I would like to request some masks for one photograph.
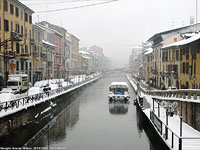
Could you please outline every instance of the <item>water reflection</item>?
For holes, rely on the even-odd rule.
[[[128,106],[129,104],[117,102],[118,103],[109,103],[109,111],[111,114],[120,115],[127,114],[128,110]]]
[[[66,109],[59,114],[54,120],[52,120],[53,122],[49,124],[53,124],[53,126],[44,134],[38,139],[35,142],[31,147],[51,147],[52,144],[59,142],[65,139],[66,139],[67,135],[67,130],[71,128],[76,124],[79,119],[79,109],[80,105],[79,101],[77,101],[68,109]],[[50,146],[49,144],[50,142]]]

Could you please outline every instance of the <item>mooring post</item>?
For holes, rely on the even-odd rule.
[[[182,116],[180,116],[180,132],[179,145],[179,150],[182,150]]]
[[[165,132],[166,138],[165,138],[167,141],[168,137],[168,126],[167,128],[168,124],[168,107],[166,110],[166,121]]]
[[[154,106],[154,97],[153,100],[153,113],[155,111]]]
[[[160,104],[158,102],[158,116],[160,119]]]

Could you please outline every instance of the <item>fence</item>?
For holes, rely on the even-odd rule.
[[[82,85],[84,85],[93,81],[99,78],[97,77],[93,79],[87,79],[81,82],[79,82],[71,86],[60,87],[60,88],[53,90],[51,90],[40,93],[34,95],[28,96],[21,98],[4,102],[0,102],[0,113],[4,112],[2,111],[7,112],[8,110],[21,109],[28,109],[26,108],[37,104],[49,99],[54,98],[53,96],[55,96],[59,94],[64,94],[66,91],[72,89],[70,90],[77,89],[74,87],[78,87],[77,88]]]

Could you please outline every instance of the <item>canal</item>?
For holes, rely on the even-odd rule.
[[[159,150],[162,148],[151,133],[150,128],[147,127],[140,111],[133,105],[133,101],[135,98],[135,94],[129,83],[129,90],[131,99],[129,104],[121,103],[116,103],[108,104],[108,89],[111,82],[116,81],[124,81],[128,83],[125,73],[119,72],[114,72],[104,76],[96,82],[82,89],[76,93],[73,93],[73,101],[52,118],[50,117],[44,121],[35,123],[17,133],[15,137],[9,137],[2,146],[22,146],[29,141],[32,136],[37,134],[38,136],[33,140],[29,146],[40,149],[56,149],[79,150]],[[36,128],[41,129],[46,125],[48,125],[47,129],[40,133],[36,133]],[[66,102],[68,99],[66,95]]]

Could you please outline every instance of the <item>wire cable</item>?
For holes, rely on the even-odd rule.
[[[110,1],[109,1],[98,3],[84,5],[72,7],[58,9],[43,11],[39,11],[34,13],[43,13],[54,12],[68,10],[77,9],[81,8],[90,7],[98,5],[107,4],[105,3],[110,3],[115,2],[120,0],[112,0]]]

